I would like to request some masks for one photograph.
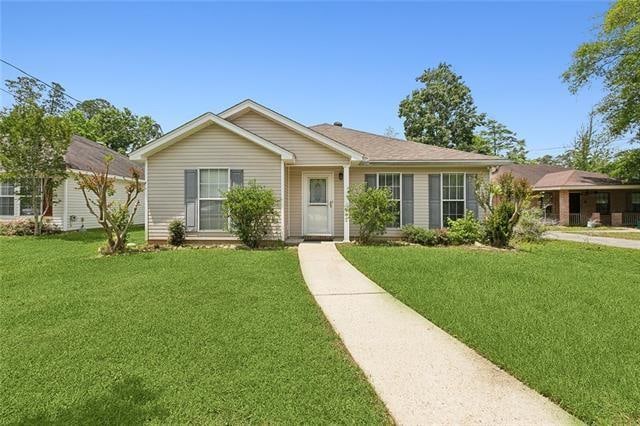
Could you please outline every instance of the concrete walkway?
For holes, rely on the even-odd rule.
[[[554,231],[549,231],[544,234],[544,238],[552,239],[570,241],[594,244],[633,249],[640,249],[640,240],[633,240],[617,238],[593,236],[575,233],[569,233]]]
[[[576,419],[479,355],[394,298],[358,271],[340,255],[333,243],[302,243],[298,250],[301,267],[307,285],[326,316],[356,362],[364,372],[397,423],[404,425],[427,424],[560,424],[577,423]]]

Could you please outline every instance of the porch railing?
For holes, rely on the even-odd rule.
[[[627,226],[637,226],[640,222],[640,213],[638,212],[624,212],[626,213],[622,213],[622,225]]]
[[[572,226],[579,226],[586,225],[588,220],[589,220],[589,216],[587,214],[577,213],[570,213],[569,216],[569,225]]]

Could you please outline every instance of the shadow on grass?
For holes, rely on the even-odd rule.
[[[141,424],[151,421],[162,421],[168,417],[169,411],[153,402],[158,398],[158,393],[146,388],[142,380],[136,377],[127,377],[121,381],[114,383],[111,387],[109,394],[89,399],[77,405],[68,407],[54,413],[47,412],[24,418],[17,424],[26,425],[56,425],[79,424]]]

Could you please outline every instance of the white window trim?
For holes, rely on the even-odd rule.
[[[463,212],[466,213],[467,207],[467,196],[466,192],[467,172],[440,172],[440,213],[441,227],[445,228],[446,226],[443,208],[445,201],[463,201],[464,205]],[[443,196],[444,179],[443,176],[446,175],[458,175],[463,174],[463,200],[457,199],[449,199],[445,200]]]
[[[400,185],[400,196],[399,201],[400,205],[400,209],[399,216],[400,214],[399,223],[399,227],[387,227],[384,229],[393,230],[398,230],[402,228],[404,224],[403,223],[403,200],[402,196],[403,192],[403,177],[404,173],[400,172],[391,171],[389,172],[375,172],[376,178],[376,188],[378,189],[380,188],[379,181],[379,175],[399,175]],[[392,198],[392,200],[396,200]],[[368,174],[370,173],[365,173]]]
[[[14,184],[13,189],[15,195],[0,195],[1,198],[13,198],[14,202],[14,208],[13,215],[0,215],[0,218],[5,219],[9,219],[9,220],[21,217],[20,212],[20,196],[18,195],[20,191],[19,187]],[[8,182],[9,184],[13,182]],[[8,183],[4,182],[2,183]]]
[[[197,224],[197,228],[196,232],[227,232],[229,227],[229,218],[227,221],[227,229],[201,229],[200,224],[200,200],[211,201],[223,201],[227,198],[224,197],[206,198],[200,198],[200,188],[201,184],[200,177],[200,172],[203,170],[227,170],[227,192],[231,186],[231,180],[230,173],[231,169],[227,167],[203,167],[197,169],[197,205],[196,214]]]

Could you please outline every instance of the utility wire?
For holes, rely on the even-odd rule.
[[[5,60],[1,58],[0,57],[0,62],[1,62],[7,65],[28,76],[38,81],[53,90],[58,90],[52,86],[44,81],[25,71],[17,66],[12,64]],[[76,98],[68,94],[64,91],[62,93],[67,97],[79,103],[82,102]],[[8,93],[7,91],[3,89],[3,91],[7,92]]]
[[[14,94],[5,89],[1,88],[0,89],[0,90],[12,96],[13,97],[15,97]]]

